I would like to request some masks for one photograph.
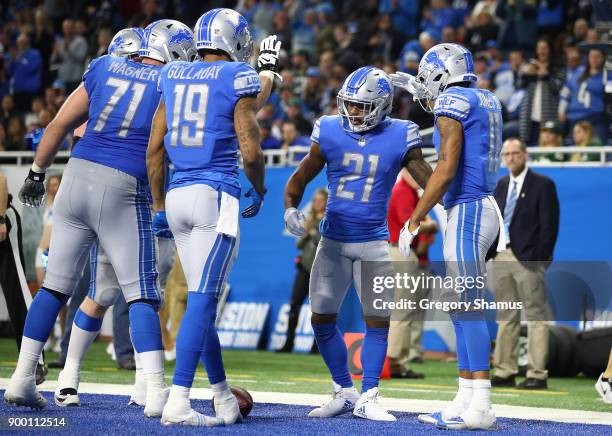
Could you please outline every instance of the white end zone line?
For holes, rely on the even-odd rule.
[[[516,406],[495,404],[494,408],[496,415],[500,417],[518,419],[542,420],[568,423],[612,425],[612,413],[590,411]],[[319,406],[328,399],[328,395],[253,391],[249,390],[255,403],[276,403],[309,406]],[[423,413],[437,411],[448,405],[449,401],[402,399],[383,397],[381,402],[388,410],[415,413]],[[80,383],[79,393],[115,395],[122,395],[129,396],[132,391],[132,385],[126,385],[90,383]],[[191,393],[191,399],[212,399],[212,390],[205,388],[192,388]],[[48,381],[37,387],[42,391],[55,391],[56,381]],[[0,378],[0,389],[5,389],[9,380],[5,378]]]

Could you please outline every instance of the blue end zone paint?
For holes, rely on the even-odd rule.
[[[7,427],[7,417],[35,417],[66,418],[67,426],[62,429],[43,429],[27,428],[23,434],[78,434],[79,436],[109,434],[151,435],[156,434],[194,434],[198,432],[214,432],[214,434],[329,434],[374,434],[423,435],[438,432],[431,426],[418,423],[415,414],[407,413],[393,413],[399,420],[394,423],[378,423],[356,418],[349,414],[329,419],[314,419],[306,416],[312,407],[277,404],[256,404],[252,412],[243,423],[227,427],[203,428],[177,427],[162,427],[158,419],[143,417],[143,408],[127,406],[128,396],[118,396],[84,394],[80,396],[83,406],[78,408],[59,408],[53,404],[52,393],[46,391],[44,395],[49,404],[45,410],[38,412],[23,408],[10,407],[2,401],[0,405],[0,434],[14,434],[14,430]],[[568,424],[542,421],[507,419],[498,419],[500,430],[494,434],[515,435],[539,435],[562,434],[597,435],[610,434],[610,427],[602,425]],[[192,400],[192,408],[212,416],[210,401]]]

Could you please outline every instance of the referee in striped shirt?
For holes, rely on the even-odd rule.
[[[16,335],[17,346],[20,350],[23,329],[28,309],[32,299],[28,285],[25,277],[23,256],[21,220],[19,214],[11,204],[12,197],[8,192],[8,184],[6,175],[0,171],[0,286],[5,298],[10,319]],[[36,370],[36,384],[42,383],[45,379],[47,371],[42,358]]]

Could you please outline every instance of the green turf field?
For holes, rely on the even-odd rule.
[[[255,391],[265,391],[324,394],[330,390],[331,384],[327,371],[319,355],[282,354],[260,351],[247,351],[225,350],[223,354],[228,378],[231,383]],[[509,388],[493,388],[493,403],[527,406],[560,408],[612,412],[612,407],[603,403],[593,388],[594,380],[581,377],[565,379],[558,378],[549,380],[549,389],[545,391],[521,391]],[[426,374],[426,379],[413,381],[401,380],[383,380],[381,386],[381,393],[387,397],[439,400],[451,400],[454,394],[456,367],[454,363],[428,360],[425,364],[413,366],[415,370]],[[82,382],[113,383],[133,384],[133,372],[116,370],[116,365],[105,352],[106,343],[95,342],[85,360],[82,376]],[[17,353],[14,340],[0,339],[0,377],[6,378],[10,376],[15,366]],[[196,375],[195,387],[209,387],[206,375],[200,367]],[[166,362],[167,382],[171,383],[171,377],[174,367],[174,362]],[[46,379],[57,380],[58,370],[51,369]],[[47,362],[56,358],[56,353],[47,353]]]

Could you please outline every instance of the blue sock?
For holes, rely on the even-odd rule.
[[[79,308],[76,313],[74,319],[74,323],[80,328],[87,331],[92,332],[97,332],[101,329],[103,318],[95,318],[88,315]]]
[[[463,327],[458,317],[459,313],[452,313],[450,316],[453,324],[456,338],[456,344],[457,364],[459,371],[470,371],[470,367],[468,353],[466,346]]]
[[[150,304],[142,302],[135,302],[129,305],[129,317],[131,332],[131,337],[135,350],[139,353],[162,350],[161,329],[159,318],[154,308]]]
[[[42,287],[36,294],[28,311],[24,327],[24,336],[41,342],[46,342],[53,327],[60,311],[70,296],[56,292],[52,292]]]
[[[376,328],[366,327],[366,332],[364,337],[361,355],[361,362],[363,371],[362,392],[364,393],[373,388],[378,386],[379,382],[380,374],[382,370],[387,351],[388,337],[389,328]]]
[[[186,310],[181,323],[176,342],[176,365],[173,380],[173,384],[191,388],[200,356],[205,347],[205,339],[207,338],[210,327],[214,326],[216,309],[216,298],[210,294],[203,293],[189,292],[187,302]],[[213,365],[213,372],[218,369]]]
[[[222,358],[221,347],[215,324],[218,299],[211,294],[206,293],[202,294],[195,294],[204,296],[205,304],[204,310],[206,314],[204,318],[208,320],[210,324],[206,330],[202,352],[200,357],[205,367],[209,381],[211,385],[224,381],[226,377]]]
[[[354,386],[349,373],[347,361],[347,349],[340,332],[334,321],[333,323],[323,324],[312,323],[312,326],[319,351],[330,371],[333,381],[345,389]]]
[[[490,337],[484,314],[485,313],[472,311],[458,314],[459,319],[463,330],[465,345],[469,359],[469,369],[471,372],[480,371],[490,371],[490,352],[491,344]]]

